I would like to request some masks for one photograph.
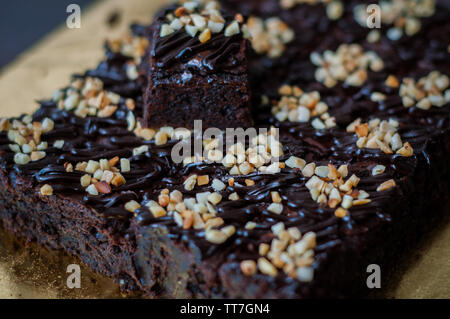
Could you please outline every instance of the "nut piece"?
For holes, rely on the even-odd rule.
[[[44,185],[40,188],[40,191],[41,195],[46,196],[54,195],[53,194],[53,189],[50,185],[46,184]]]
[[[130,172],[131,168],[130,167],[130,161],[128,159],[124,158],[122,158],[121,160],[120,158],[121,172],[123,173]]]
[[[295,156],[291,156],[288,160],[285,161],[286,166],[290,167],[291,168],[295,168],[302,169],[304,168],[306,164],[305,160],[302,159]]]
[[[397,152],[397,154],[401,154],[402,156],[409,157],[414,155],[414,152],[412,146],[407,142],[405,142],[402,148],[400,148]]]
[[[190,176],[184,181],[184,188],[189,191],[193,190],[197,182],[197,175],[195,174]]]
[[[283,205],[279,203],[271,203],[267,209],[269,211],[276,214],[281,214],[283,210]]]
[[[199,40],[201,43],[205,43],[211,39],[211,33],[210,29],[205,29],[199,36]]]
[[[209,176],[207,175],[202,175],[197,177],[197,183],[200,187],[201,186],[209,184]]]
[[[341,207],[339,207],[335,212],[335,216],[339,218],[343,218],[343,217],[347,216],[348,212],[348,211]]]
[[[91,176],[88,174],[83,175],[80,179],[80,182],[82,187],[88,187],[90,185],[91,181]]]
[[[135,213],[134,212],[141,207],[141,205],[137,202],[135,200],[131,200],[126,203],[125,206],[124,206],[127,211]]]
[[[225,28],[225,33],[224,33],[226,37],[230,37],[234,35],[239,33],[240,32],[239,23],[237,21],[233,21],[230,25]]]
[[[90,195],[97,196],[99,194],[97,189],[96,188],[92,183],[91,185],[90,185],[86,188],[86,192],[90,194]]]
[[[372,168],[372,175],[374,176],[384,173],[386,167],[383,165],[376,165],[376,166]]]
[[[207,230],[205,234],[205,239],[210,242],[214,244],[221,244],[225,242],[228,238],[226,234],[223,232],[219,230],[213,229],[209,229],[211,230]]]
[[[256,274],[257,270],[256,262],[252,260],[243,260],[240,265],[242,273],[247,276],[251,276],[255,274]]]
[[[217,192],[224,190],[226,187],[226,186],[223,182],[218,179],[215,179],[213,180],[211,185],[213,189]]]
[[[264,257],[260,257],[258,260],[258,267],[261,272],[262,273],[273,277],[277,276],[278,272],[275,266],[265,258]]]

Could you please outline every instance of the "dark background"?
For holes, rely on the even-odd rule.
[[[70,13],[66,13],[67,6],[72,3],[80,5],[82,11],[90,4],[95,1],[91,0],[0,0],[0,68],[10,62],[19,54],[40,40],[48,33],[58,26],[65,22],[67,17]],[[81,17],[81,24],[83,22]]]

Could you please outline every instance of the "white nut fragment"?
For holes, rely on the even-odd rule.
[[[83,175],[80,179],[80,183],[82,187],[88,187],[91,183],[91,175],[87,174]]]
[[[14,162],[19,165],[24,165],[29,163],[30,161],[31,160],[29,155],[21,153],[16,153],[14,157]]]
[[[92,184],[90,185],[86,188],[86,192],[90,194],[90,195],[97,196],[99,194],[97,188],[96,189],[95,185]]]
[[[125,206],[124,206],[126,210],[130,212],[134,212],[142,206],[137,202],[135,200],[131,200],[126,203]]]
[[[53,147],[60,149],[62,149],[65,143],[65,141],[63,140],[56,140],[53,145]]]
[[[186,32],[192,37],[195,37],[199,30],[199,28],[195,26],[187,25],[185,27]]]
[[[268,206],[267,210],[273,213],[278,214],[278,215],[282,213],[283,209],[283,205],[279,203],[272,203]]]
[[[131,167],[130,162],[129,160],[125,158],[121,158],[120,161],[121,171],[122,173],[126,173],[131,171]]]
[[[306,161],[300,158],[295,156],[291,156],[288,160],[285,161],[286,166],[293,168],[303,169],[305,167],[306,163]]]
[[[184,182],[184,188],[189,191],[193,190],[195,186],[197,183],[197,175],[196,174],[189,176]]]
[[[258,268],[261,272],[262,273],[273,277],[277,276],[278,272],[276,267],[269,261],[265,258],[264,257],[260,257],[258,260],[257,265],[258,263]]]
[[[225,242],[228,238],[228,236],[223,232],[219,230],[214,229],[210,229],[205,232],[205,239],[210,242],[214,244],[221,244]]]

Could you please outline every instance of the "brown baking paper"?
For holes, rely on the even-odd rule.
[[[32,112],[37,106],[34,100],[50,96],[54,90],[68,84],[71,74],[75,73],[96,65],[103,55],[102,41],[119,37],[127,30],[129,24],[133,22],[148,23],[158,8],[166,1],[162,0],[107,0],[98,2],[89,8],[81,12],[81,29],[70,29],[64,26],[52,33],[34,47],[23,54],[13,63],[0,72],[0,94],[2,101],[0,108],[0,116],[14,116],[24,112]],[[81,265],[81,288],[68,289],[67,284],[67,267],[72,264],[80,264],[80,262],[62,252],[49,251],[35,244],[25,246],[15,240],[11,235],[0,229],[0,298],[99,298],[122,297],[117,286],[109,279],[94,273],[87,268]],[[386,282],[382,280],[383,293],[375,295],[391,298],[450,298],[450,223],[447,219],[436,231],[426,237],[406,261],[397,269],[395,277]],[[116,13],[120,15],[119,25],[113,28],[106,23],[111,16]],[[60,14],[66,16],[66,11]]]

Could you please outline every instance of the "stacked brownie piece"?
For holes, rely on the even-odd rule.
[[[191,2],[183,6],[174,6],[164,10],[157,16],[149,35],[152,44],[147,58],[149,66],[149,84],[145,94],[144,124],[151,127],[165,126],[186,127],[192,128],[195,120],[202,118],[204,127],[249,127],[253,123],[249,109],[250,92],[248,78],[248,63],[247,59],[249,50],[248,42],[241,33],[242,16],[233,17],[220,10],[217,2],[203,2]]]
[[[391,270],[403,252],[411,250],[424,232],[449,211],[450,169],[449,47],[446,35],[450,32],[449,11],[438,1],[387,1],[380,8],[391,12],[391,21],[382,20],[382,29],[369,29],[363,24],[366,1],[225,1],[222,6],[210,1],[182,1],[161,11],[151,26],[133,26],[131,36],[106,43],[106,59],[95,69],[76,75],[69,85],[56,91],[34,114],[0,120],[0,218],[4,228],[21,237],[54,249],[63,249],[97,271],[116,280],[124,291],[139,291],[150,297],[294,298],[366,296],[367,265],[376,264]],[[215,139],[202,140],[204,154],[186,157],[180,162],[173,160],[172,151],[180,141],[196,140],[198,136],[190,131],[194,120],[203,120],[203,127],[255,127],[268,129],[248,142],[224,147]]]

